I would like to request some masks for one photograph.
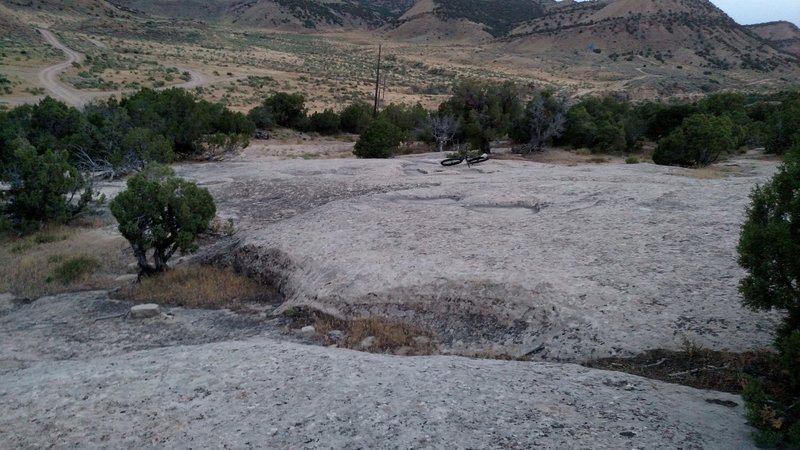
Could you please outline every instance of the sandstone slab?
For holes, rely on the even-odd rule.
[[[752,159],[728,161],[725,174],[713,179],[695,177],[690,170],[644,164],[616,164],[564,166],[494,159],[478,166],[441,168],[434,156],[413,156],[391,160],[240,161],[211,165],[186,165],[178,172],[212,189],[220,210],[237,221],[237,242],[205,255],[277,284],[287,299],[281,310],[304,305],[344,318],[375,316],[413,323],[434,332],[446,351],[464,354],[492,351],[549,360],[576,361],[615,355],[630,355],[652,348],[678,349],[687,340],[708,348],[737,351],[769,348],[778,315],[751,312],[742,307],[736,285],[744,273],[737,265],[735,248],[750,189],[773,173],[776,163]]]
[[[44,362],[0,376],[0,424],[4,445],[13,448],[57,447],[62,448],[184,448],[188,447],[346,449],[369,448],[584,448],[713,449],[752,448],[739,397],[662,383],[618,373],[588,369],[571,364],[529,363],[469,359],[458,357],[394,357],[260,339],[162,348],[85,360]]]

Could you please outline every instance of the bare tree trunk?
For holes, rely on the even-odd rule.
[[[437,149],[440,153],[444,150],[444,146],[453,139],[458,129],[458,121],[451,115],[437,116],[429,115],[428,122],[429,126],[431,127],[432,133],[437,143]]]
[[[136,257],[139,270],[138,278],[140,279],[143,277],[149,276],[154,274],[158,271],[154,267],[150,265],[147,259],[146,251],[139,246],[131,244],[135,257]]]

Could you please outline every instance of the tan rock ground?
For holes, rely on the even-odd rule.
[[[777,318],[743,311],[734,285],[742,274],[736,265],[734,248],[749,188],[775,170],[775,162],[741,158],[713,171],[699,172],[641,164],[561,165],[495,159],[478,166],[442,168],[433,154],[379,161],[279,159],[314,152],[346,156],[348,145],[304,143],[276,145],[265,143],[226,163],[179,165],[178,172],[213,190],[221,215],[236,218],[237,238],[207,249],[201,257],[236,263],[251,274],[276,281],[288,298],[283,305],[265,305],[261,312],[243,313],[166,308],[167,316],[135,320],[120,317],[132,304],[110,300],[105,292],[70,293],[24,302],[0,294],[0,441],[13,448],[58,447],[415,448],[752,448],[739,397],[563,363],[474,360],[453,356],[399,357],[304,345],[309,337],[283,333],[284,320],[270,316],[274,307],[311,306],[346,317],[377,315],[419,324],[435,332],[445,350],[529,353],[535,358],[575,361],[610,354],[628,354],[655,347],[679,347],[684,338],[709,347],[736,350],[766,347]],[[118,183],[103,188],[112,195]]]
[[[0,448],[301,448],[305,449],[410,448],[569,448],[728,449],[751,448],[740,399],[733,395],[683,387],[614,372],[589,369],[571,364],[531,363],[470,359],[450,356],[400,357],[297,344],[277,335],[271,321],[224,312],[171,309],[171,318],[95,320],[125,311],[130,305],[109,300],[103,292],[84,292],[42,298],[30,304],[18,304],[0,294]]]
[[[777,319],[775,315],[753,313],[741,307],[736,285],[743,273],[736,263],[735,246],[750,188],[773,172],[775,163],[753,159],[730,161],[727,176],[707,179],[682,169],[655,166],[614,164],[566,166],[494,160],[475,166],[440,167],[434,154],[385,160],[308,160],[275,161],[251,158],[220,164],[182,166],[178,172],[212,189],[222,214],[237,221],[237,242],[208,252],[205,257],[225,261],[277,283],[287,299],[281,310],[303,305],[345,318],[376,316],[421,325],[439,337],[448,351],[465,354],[492,352],[554,360],[578,361],[613,355],[630,355],[652,348],[679,348],[687,340],[710,348],[736,351],[767,348]]]

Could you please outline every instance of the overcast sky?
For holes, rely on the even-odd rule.
[[[780,0],[764,1],[742,0],[710,0],[716,5],[724,11],[740,24],[747,24],[760,23],[779,20],[788,20],[800,26],[800,0]]]

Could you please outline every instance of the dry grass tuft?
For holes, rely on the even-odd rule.
[[[581,164],[615,162],[617,158],[606,156],[601,156],[595,155],[586,149],[581,149],[573,151],[559,148],[549,148],[539,152],[535,152],[528,154],[492,154],[492,159],[515,160],[522,160],[540,163],[569,166],[575,166]]]
[[[291,315],[294,320],[294,327],[310,324],[314,326],[315,332],[321,335],[327,344],[335,344],[339,347],[362,350],[378,353],[392,353],[406,355],[430,355],[436,352],[437,346],[431,333],[417,326],[407,323],[391,321],[381,318],[373,318],[349,320],[338,319],[332,316],[318,312],[295,312]],[[373,338],[371,344],[367,346],[361,345],[369,338]],[[341,335],[337,337],[331,331],[340,331]]]
[[[738,172],[738,167],[724,166],[712,166],[708,167],[688,169],[683,169],[675,172],[675,175],[683,176],[691,178],[712,180],[722,178]]]
[[[530,361],[530,358],[522,356],[520,357],[514,356],[504,352],[499,352],[492,350],[486,350],[469,355],[465,355],[478,359],[488,359],[508,361]]]
[[[274,303],[278,297],[276,291],[240,274],[228,270],[206,265],[183,265],[158,275],[144,278],[139,282],[125,287],[115,293],[114,298],[143,302],[163,304],[193,308],[217,308],[242,309],[247,302],[257,302]]]
[[[700,389],[706,389],[741,394],[743,386],[743,377],[760,374],[781,373],[773,352],[751,352],[737,353],[709,350],[690,343],[684,343],[683,351],[652,350],[631,358],[610,357],[591,361],[582,364],[587,367],[623,372],[671,383],[684,385]]]
[[[98,228],[84,228],[73,226],[52,226],[27,236],[17,237],[6,236],[0,239],[0,292],[9,292],[20,297],[36,299],[42,296],[71,291],[91,289],[107,289],[115,286],[115,278],[120,274],[125,272],[128,264],[132,259],[127,242],[112,227]]]
[[[700,179],[712,180],[713,179],[718,179],[722,177],[722,173],[718,170],[714,168],[699,168],[695,169],[686,169],[678,172],[675,174],[691,178]]]

